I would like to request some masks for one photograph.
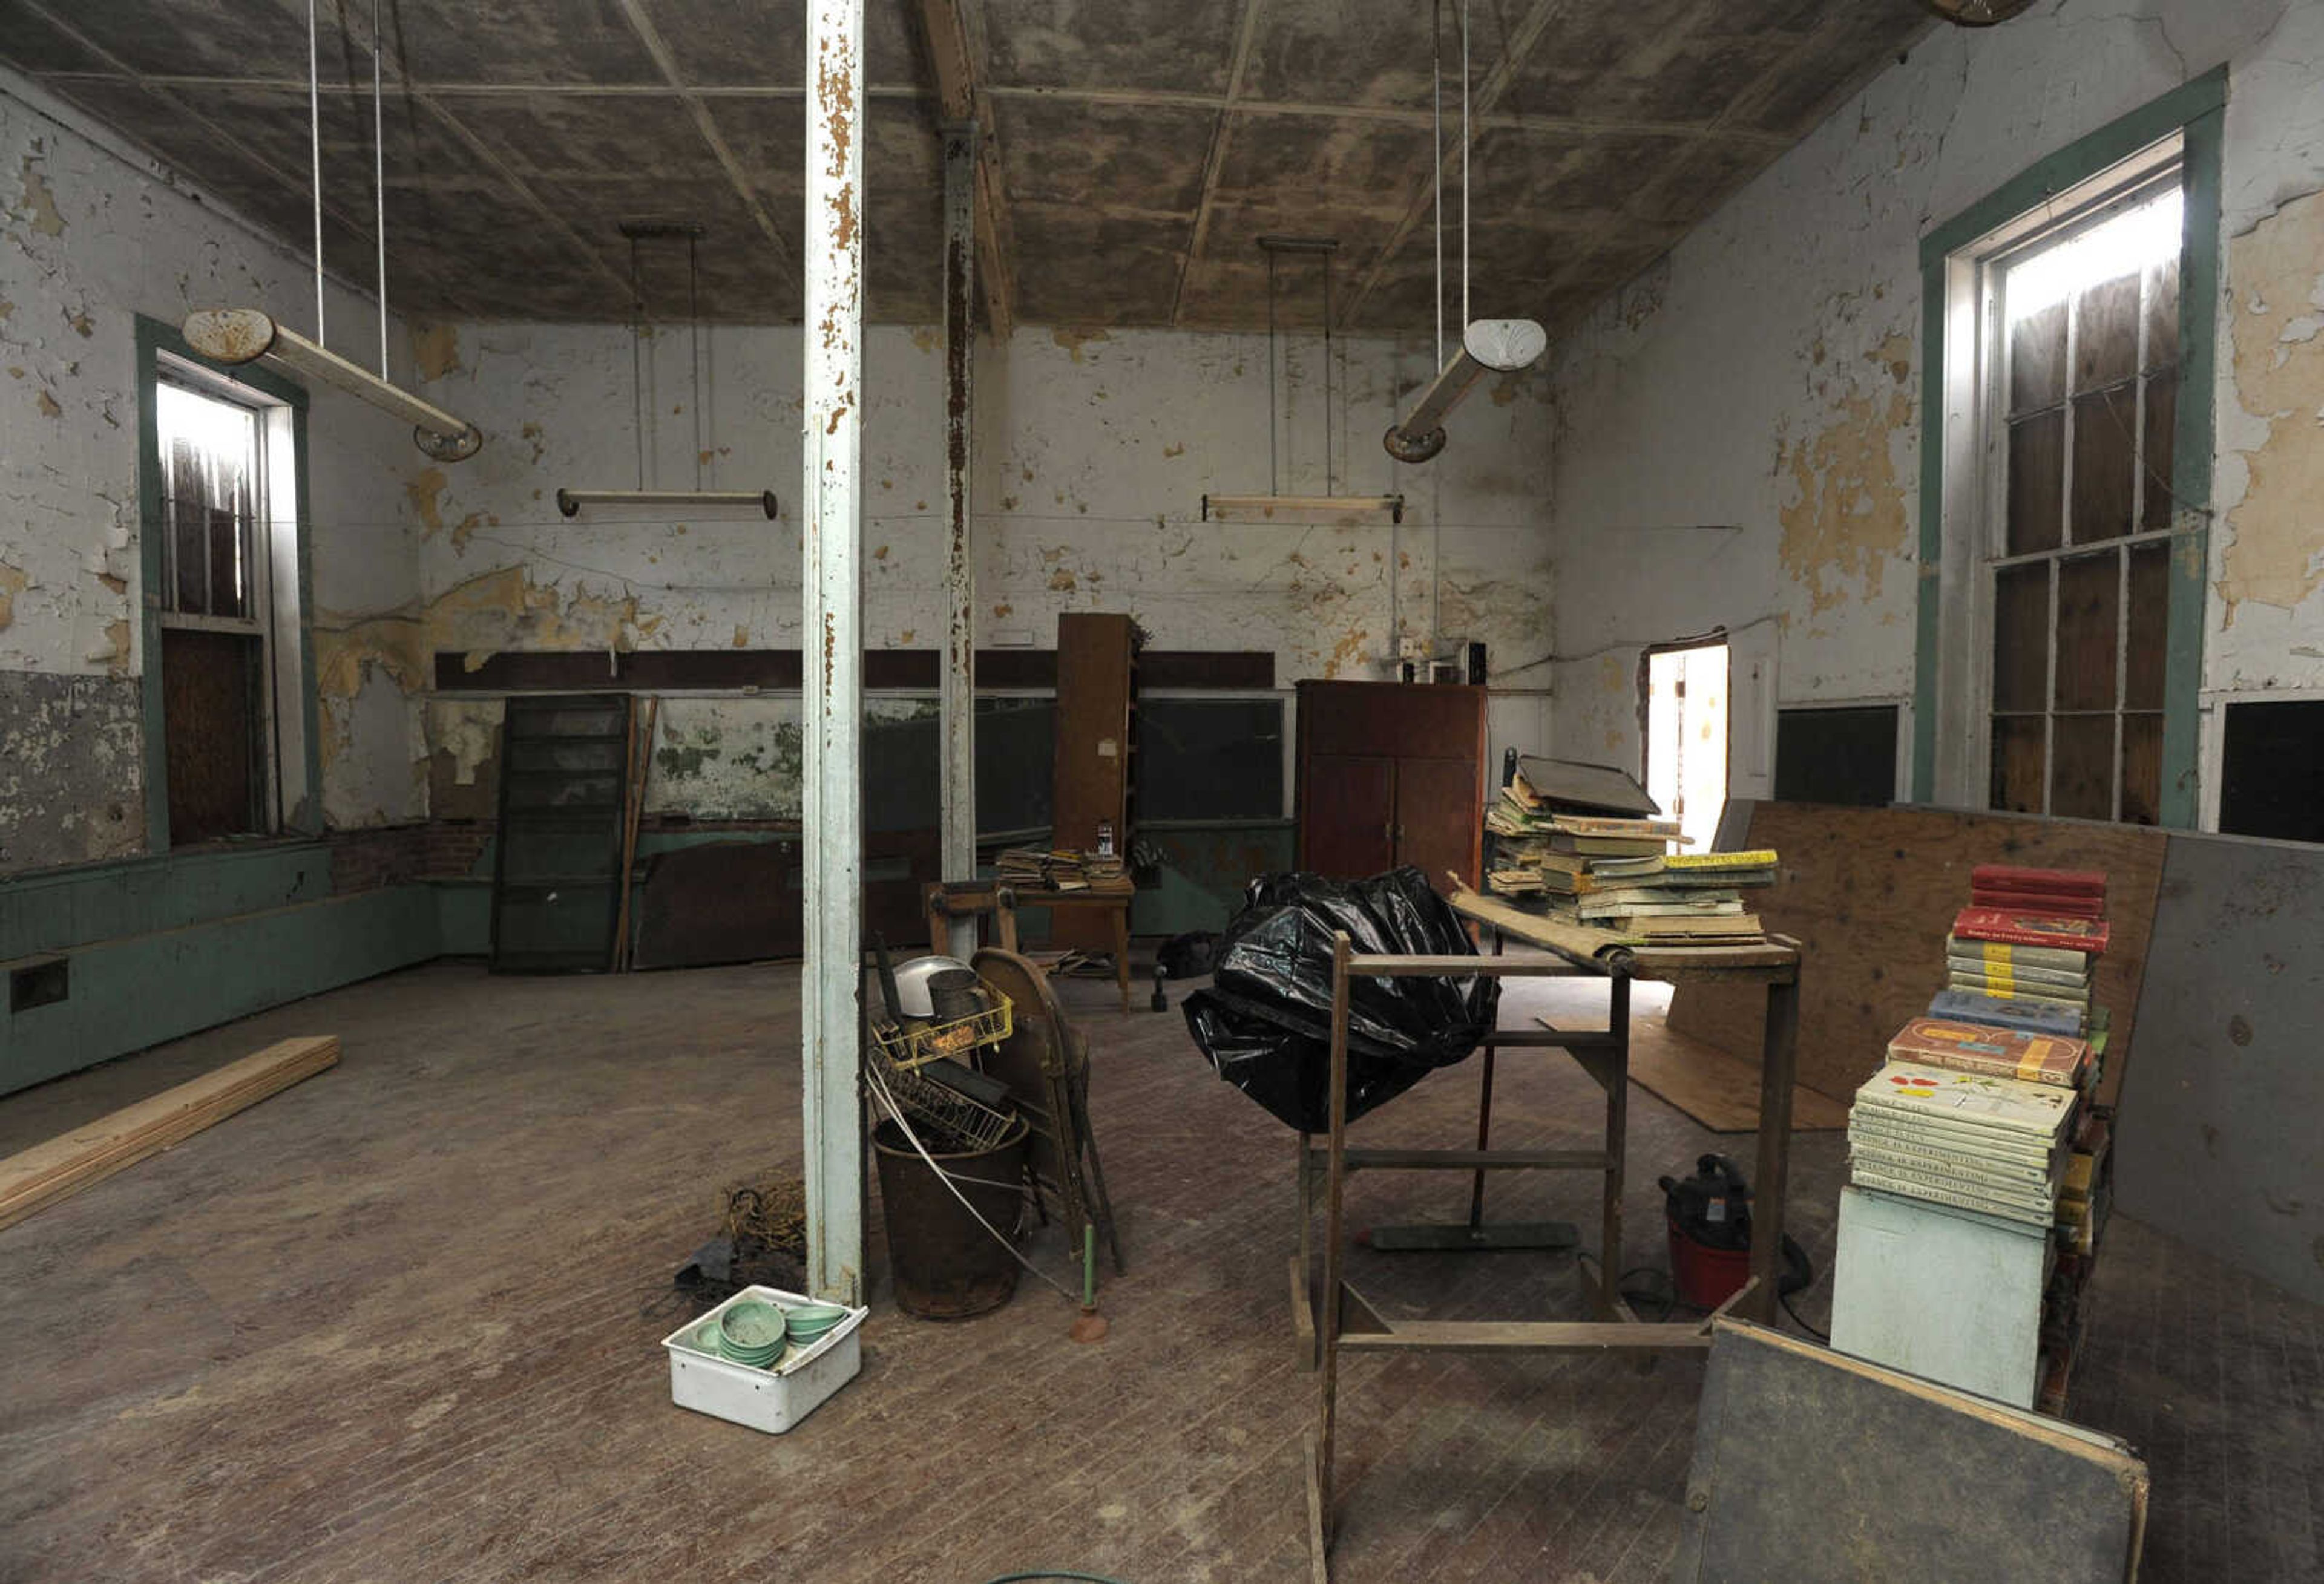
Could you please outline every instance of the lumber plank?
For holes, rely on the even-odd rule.
[[[337,1063],[340,1052],[336,1036],[290,1038],[0,1161],[0,1229],[12,1225],[40,1209],[175,1144]]]

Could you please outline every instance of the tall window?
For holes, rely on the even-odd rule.
[[[162,540],[160,626],[169,819],[172,844],[208,841],[273,828],[272,555],[268,539],[267,447],[262,410],[165,374],[157,382],[154,415],[162,480]]]
[[[1987,348],[1987,537],[1979,574],[1989,622],[1988,803],[1993,808],[2153,824],[2160,815],[2178,344],[2181,188],[2175,167],[2090,206],[1985,262],[1985,325],[1999,329]]]

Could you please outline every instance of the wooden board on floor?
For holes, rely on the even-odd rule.
[[[1798,939],[1802,954],[1798,1072],[1802,1084],[1844,1101],[1882,1063],[1887,1040],[1912,1017],[1922,1015],[1943,980],[1943,941],[1954,914],[1969,903],[1971,870],[1983,862],[2107,871],[2111,943],[2096,972],[2094,999],[2112,1009],[2113,1033],[2100,1095],[2111,1101],[2131,1054],[2135,1018],[2167,838],[2157,829],[1903,807],[1874,808],[1761,802],[1751,809],[1746,846],[1775,849],[1780,855],[1776,882],[1755,894],[1755,908],[1769,928]],[[1673,1029],[1756,1063],[1763,1035],[1764,997],[1757,988],[1686,983],[1675,994],[1668,1019]]]
[[[337,1036],[309,1036],[284,1041],[0,1161],[0,1229],[171,1146],[337,1063],[340,1053]]]
[[[1628,1068],[1633,1080],[1708,1129],[1723,1133],[1756,1133],[1758,1124],[1760,1071],[1757,1060],[1747,1060],[1668,1029],[1660,1018],[1634,1017]],[[1846,1128],[1848,1106],[1803,1086],[1794,1087],[1794,1131],[1839,1130]]]

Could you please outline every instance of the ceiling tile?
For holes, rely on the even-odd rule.
[[[1243,0],[971,0],[982,15],[988,56],[985,80],[1002,86],[1136,88],[1223,95]]]
[[[804,99],[794,97],[758,98],[720,97],[706,100],[712,120],[754,186],[770,198],[796,206],[803,198],[806,133]]]
[[[643,9],[676,59],[681,79],[690,86],[799,87],[805,82],[806,8],[802,5],[755,6],[736,5],[733,0],[642,0]],[[865,69],[867,84],[873,87],[919,86],[927,81],[919,32],[918,0],[865,0]]]
[[[442,96],[435,102],[517,171],[556,178],[600,178],[649,172],[683,179],[718,175],[718,161],[686,105],[674,94],[654,92],[636,94],[530,94]]]
[[[1184,225],[1103,216],[1077,205],[1019,204],[1012,206],[1011,225],[1019,246],[1015,265],[1018,318],[1029,322],[1056,324],[1167,324],[1176,293],[1187,229]]]
[[[84,45],[50,20],[42,11],[23,0],[0,0],[0,60],[30,76],[51,72],[106,72],[114,69],[105,55]],[[88,32],[85,23],[79,31]]]
[[[42,12],[139,74],[294,78],[303,84],[309,73],[305,8],[286,0],[171,0],[166,5],[149,0],[40,0],[24,10]],[[323,23],[325,40],[337,36],[334,25]],[[14,33],[14,17],[0,32]],[[327,44],[323,58],[333,59]]]
[[[1353,5],[1339,0],[1277,0],[1263,6],[1244,96],[1275,101],[1429,109],[1433,102],[1432,7],[1425,4]],[[1470,53],[1472,81],[1480,80],[1499,59],[1505,45],[1499,5],[1476,10]],[[1457,7],[1445,6],[1440,41],[1448,111],[1457,101],[1461,65]]]
[[[412,78],[423,84],[438,83],[647,85],[663,80],[647,49],[614,0],[397,0],[389,14],[387,31]]]
[[[1002,97],[994,101],[997,133],[1010,198],[1192,215],[1196,206],[1217,112],[1211,109],[1179,106],[1124,106],[1070,98]]]

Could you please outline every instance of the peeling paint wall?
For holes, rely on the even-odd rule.
[[[143,642],[135,318],[140,313],[175,325],[193,307],[258,304],[303,329],[311,322],[312,281],[301,262],[19,78],[0,72],[0,737],[8,762],[0,778],[0,872],[142,852],[145,830],[140,680],[152,660]],[[410,601],[416,592],[416,552],[400,483],[409,435],[392,420],[334,391],[318,392],[309,413],[313,596],[325,609],[373,610]],[[422,814],[418,699],[364,692],[380,670],[335,652],[332,635],[317,631],[318,659],[346,689],[324,700],[326,817],[334,824],[407,819]],[[335,289],[329,303],[336,342],[376,324],[358,298]]]
[[[1564,751],[1637,764],[1636,646],[1724,625],[1776,624],[1783,702],[1910,698],[1914,689],[1921,370],[1919,238],[2036,161],[2221,62],[2231,66],[2225,146],[2225,271],[2212,600],[2205,630],[2205,688],[2324,688],[2324,198],[2323,5],[2299,0],[2048,0],[2023,17],[1989,31],[1939,28],[1553,352],[1558,420],[1557,573],[1557,741]]]
[[[980,646],[1051,647],[1061,612],[1130,611],[1159,649],[1274,649],[1280,686],[1304,677],[1387,677],[1402,638],[1441,651],[1478,638],[1501,668],[1539,658],[1549,649],[1549,405],[1540,373],[1483,390],[1454,417],[1448,452],[1425,468],[1398,468],[1379,446],[1396,403],[1434,373],[1419,342],[1335,342],[1329,410],[1321,340],[1303,334],[1279,343],[1275,464],[1283,493],[1323,493],[1326,443],[1339,493],[1406,493],[1402,527],[1204,522],[1203,496],[1270,490],[1268,359],[1265,337],[1039,327],[980,352],[974,504]],[[799,643],[799,333],[794,328],[713,327],[701,337],[706,410],[694,413],[688,331],[662,326],[644,357],[647,444],[632,421],[632,338],[626,327],[484,324],[429,331],[430,395],[483,425],[492,440],[474,462],[438,471],[410,456],[401,486],[420,517],[421,598],[414,612],[423,649],[484,658],[501,649],[783,648]],[[938,648],[945,622],[940,339],[925,329],[881,326],[866,336],[865,641],[872,648]],[[796,810],[796,701],[768,696],[666,703],[650,807],[706,815],[779,816]],[[554,505],[558,487],[693,487],[707,488],[776,492],[779,521],[750,511],[685,514],[593,507],[567,520]],[[440,699],[428,712],[438,790],[474,782],[483,705]],[[1546,741],[1546,699],[1513,694],[1495,705],[1496,739],[1534,751]],[[1511,688],[1542,688],[1538,668],[1511,677]]]

